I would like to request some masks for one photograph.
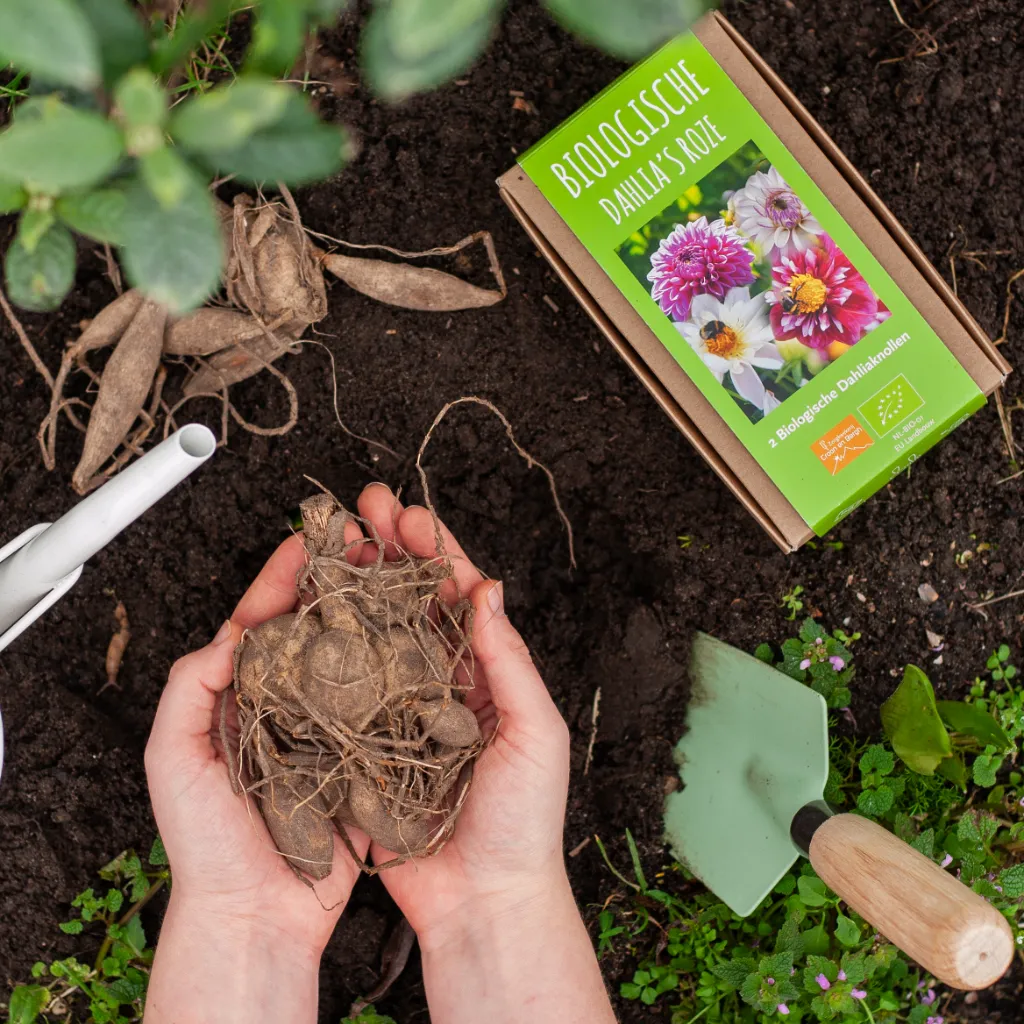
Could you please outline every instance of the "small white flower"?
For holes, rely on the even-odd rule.
[[[823,234],[823,229],[801,200],[773,166],[766,172],[757,172],[750,177],[744,187],[732,197],[732,206],[735,212],[735,226],[740,233],[752,239],[767,257],[775,248],[784,254],[791,251],[803,251],[815,242],[817,236]]]
[[[774,342],[764,292],[751,297],[747,286],[729,289],[722,301],[706,294],[697,296],[692,302],[689,321],[674,323],[677,329],[715,376],[721,384],[727,372],[737,393],[760,410],[767,411],[766,399],[769,394],[755,368],[780,369],[784,362]],[[778,403],[772,394],[768,401]]]

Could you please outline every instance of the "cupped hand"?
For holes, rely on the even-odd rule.
[[[334,928],[359,873],[343,843],[336,837],[333,871],[312,890],[298,878],[275,847],[260,816],[255,800],[233,792],[220,736],[220,704],[223,691],[232,683],[233,653],[245,630],[294,609],[298,601],[297,576],[306,559],[300,535],[282,542],[209,646],[181,658],[172,668],[156,715],[144,758],[155,819],[166,848],[173,875],[173,902],[194,908],[197,919],[229,926],[233,921],[260,926],[318,957]],[[359,854],[364,857],[369,841],[359,832],[349,834]],[[226,709],[237,732],[236,708],[229,695]]]
[[[441,539],[455,575],[440,596],[450,605],[467,596],[475,607],[472,637],[471,688],[465,702],[476,714],[484,735],[492,738],[477,761],[469,794],[450,841],[435,855],[381,870],[381,879],[413,927],[425,949],[446,943],[447,934],[459,929],[465,915],[512,912],[520,904],[543,900],[548,892],[567,888],[562,851],[563,828],[569,776],[569,732],[535,667],[525,644],[505,614],[501,584],[485,580],[447,529],[441,525]],[[358,502],[359,515],[374,526],[389,559],[396,557],[398,547],[416,556],[438,556],[434,519],[424,507],[404,508],[386,486],[378,484],[365,488]],[[370,854],[378,866],[396,855],[375,845]],[[359,548],[361,560],[373,561],[377,547],[369,543]]]

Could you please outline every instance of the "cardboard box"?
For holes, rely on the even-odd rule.
[[[1011,368],[909,236],[797,99],[726,20],[716,13],[633,68],[522,157],[499,181],[502,196],[567,286],[679,428],[780,546],[787,552],[822,534],[973,413],[1004,380]]]

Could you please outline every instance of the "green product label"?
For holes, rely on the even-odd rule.
[[[818,534],[824,532],[985,402],[976,384],[780,140],[694,36],[686,34],[670,43],[614,83],[521,158],[520,165],[805,520]]]

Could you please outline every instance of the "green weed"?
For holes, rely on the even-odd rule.
[[[804,608],[804,603],[800,599],[800,595],[804,594],[804,588],[800,585],[796,585],[788,592],[783,595],[780,601],[780,607],[789,611],[789,613],[786,617],[788,621],[795,621],[798,615]]]
[[[632,835],[626,835],[633,870],[627,874],[614,865],[599,840],[599,851],[629,895],[599,912],[597,948],[600,956],[631,954],[635,963],[618,987],[621,997],[650,1005],[668,1003],[672,1024],[691,1024],[698,1019],[733,1024],[763,1024],[767,1021],[924,1024],[939,1016],[937,984],[831,893],[806,860],[798,861],[750,918],[738,918],[711,893],[691,884],[693,876],[676,864],[657,876],[674,880],[655,889],[648,885]],[[834,807],[853,810],[882,824],[942,867],[955,872],[1006,916],[1019,945],[1024,943],[1024,864],[1016,862],[1024,848],[1024,775],[1015,769],[1024,725],[1024,695],[1013,688],[1009,649],[999,648],[964,702],[932,702],[950,745],[949,758],[972,764],[968,778],[916,771],[911,766],[918,753],[909,739],[919,735],[912,715],[890,715],[885,742],[865,743],[830,730],[830,774],[824,796]],[[828,632],[808,618],[797,636],[778,646],[762,644],[756,656],[823,693],[832,708],[844,707],[854,675],[852,647],[859,633]],[[926,677],[911,674],[914,699],[932,691]],[[913,708],[915,704],[898,700],[889,708]]]
[[[377,1013],[373,1005],[368,1005],[357,1015],[344,1018],[340,1024],[396,1024],[393,1018]]]
[[[138,913],[171,880],[166,855],[159,837],[153,844],[145,865],[134,851],[127,851],[99,871],[100,877],[111,885],[101,896],[92,887],[77,895],[71,904],[78,915],[59,925],[64,934],[96,937],[98,950],[91,966],[73,957],[34,964],[31,973],[34,982],[15,986],[8,1001],[8,1022],[22,1024],[60,1019],[95,1024],[130,1024],[141,1021],[153,955]]]

